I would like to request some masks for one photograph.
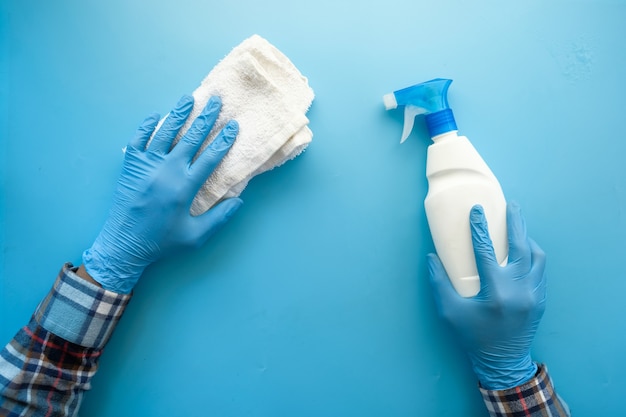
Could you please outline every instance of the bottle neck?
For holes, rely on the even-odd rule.
[[[438,143],[453,139],[458,137],[458,132],[457,130],[453,130],[435,136],[430,139],[432,139],[434,143]]]

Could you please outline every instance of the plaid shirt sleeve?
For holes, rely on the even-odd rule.
[[[37,308],[30,321],[0,352],[0,416],[73,416],[77,414],[84,391],[90,389],[90,380],[96,372],[101,353],[123,313],[131,295],[113,293],[98,287],[75,275],[76,268],[67,263],[62,269],[52,289]]]
[[[537,375],[532,379],[526,383],[514,388],[503,390],[488,390],[481,387],[480,390],[487,408],[491,417],[570,417],[570,412],[568,406],[556,393],[551,379],[546,366],[539,364]]]

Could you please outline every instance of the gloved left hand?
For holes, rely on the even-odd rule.
[[[484,388],[494,390],[513,388],[530,380],[536,374],[537,366],[531,359],[530,348],[545,308],[546,296],[545,265],[545,254],[534,241],[528,238],[525,223],[517,203],[510,203],[507,207],[507,226],[509,250],[507,265],[502,267],[498,264],[488,231],[487,223],[482,206],[474,206],[470,213],[472,240],[481,286],[478,294],[470,298],[463,298],[454,289],[439,258],[434,253],[428,256],[429,271],[435,299],[440,315],[450,323],[458,339],[466,351],[472,363],[475,374]]]
[[[230,148],[238,132],[238,124],[231,120],[205,150],[193,161],[194,157],[215,123],[221,109],[221,99],[213,97],[180,141],[171,149],[173,141],[193,108],[193,96],[184,96],[168,116],[147,147],[147,144],[159,121],[159,114],[153,114],[146,119],[128,145],[112,208],[103,228],[91,247],[83,253],[83,263],[88,274],[106,289],[120,293],[129,293],[133,288],[148,265],[180,248],[200,246],[224,223],[233,215],[243,202],[237,198],[227,199],[200,216],[191,216],[190,207],[197,192]]]

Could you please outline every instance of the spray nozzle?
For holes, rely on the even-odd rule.
[[[394,109],[401,106],[405,108],[403,133],[402,134],[401,143],[404,142],[411,132],[413,127],[415,117],[421,114],[425,114],[427,127],[431,138],[457,129],[452,110],[448,107],[447,92],[449,86],[452,80],[438,78],[419,84],[386,94],[383,98],[384,103],[387,110]]]

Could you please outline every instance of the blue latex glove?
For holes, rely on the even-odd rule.
[[[546,299],[545,254],[534,241],[527,237],[526,226],[519,207],[515,202],[507,205],[507,224],[509,251],[507,266],[502,267],[498,265],[489,234],[482,206],[474,206],[470,213],[470,222],[473,244],[481,286],[479,293],[472,298],[462,298],[454,289],[439,258],[434,254],[428,254],[429,272],[438,310],[441,316],[450,324],[469,356],[475,373],[484,388],[494,390],[508,389],[523,384],[535,376],[537,368],[530,355],[530,348],[545,308]]]
[[[87,272],[106,289],[120,293],[130,293],[147,266],[164,256],[182,248],[200,246],[224,223],[233,215],[243,202],[239,199],[227,199],[200,216],[191,216],[190,207],[197,192],[230,148],[238,132],[238,123],[230,121],[207,148],[191,163],[194,157],[215,123],[221,109],[221,100],[217,97],[211,98],[204,109],[181,140],[171,149],[172,142],[188,117],[193,107],[193,96],[183,96],[168,116],[148,146],[148,141],[154,131],[159,120],[159,114],[150,115],[139,128],[134,138],[128,144],[112,207],[103,228],[90,249],[83,252],[83,262]]]

